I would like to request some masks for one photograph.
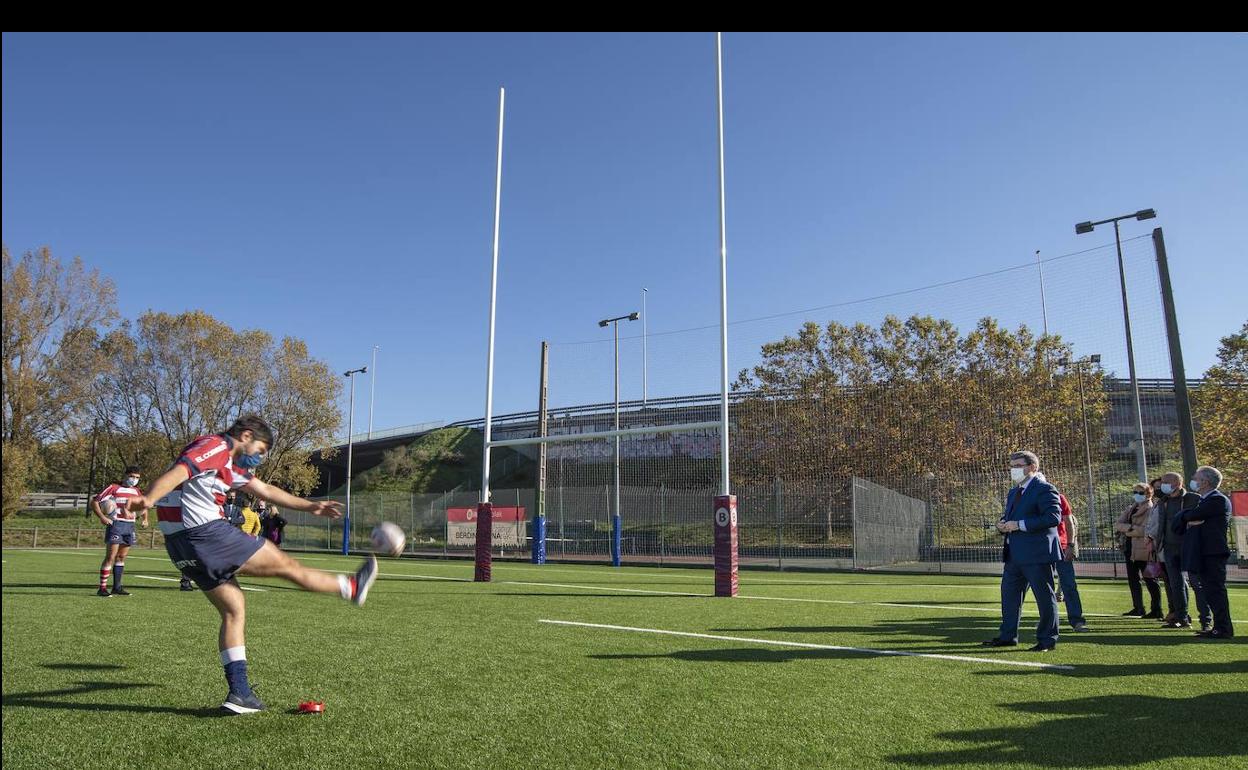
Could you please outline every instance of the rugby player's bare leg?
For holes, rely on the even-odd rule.
[[[203,593],[217,609],[221,617],[221,623],[219,635],[219,650],[223,651],[232,648],[245,646],[245,597],[236,580],[233,579]]]
[[[281,577],[309,591],[341,595],[341,586],[339,575],[306,567],[288,555],[270,541],[265,540],[261,548],[238,570],[238,574],[259,577]]]
[[[121,546],[118,544],[106,544],[106,555],[100,566],[101,572],[110,571],[118,557]]]

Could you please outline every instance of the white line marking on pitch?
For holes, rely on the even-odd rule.
[[[908,603],[871,602],[863,601],[789,597],[780,597],[749,595],[737,595],[737,599],[788,602],[891,607],[908,609],[917,608],[941,610],[957,610],[1000,614],[1000,607],[970,607]],[[564,588],[591,591],[597,590],[670,596],[680,596],[700,598],[709,598],[711,594],[617,587],[600,585],[585,585],[524,581],[491,581],[495,584],[555,588]],[[388,577],[401,577],[459,582],[474,582],[470,579],[465,578],[397,573],[379,573]],[[1118,617],[1106,614],[1084,613],[1089,617]],[[1025,611],[1023,615],[1032,615],[1030,611]]]
[[[1011,661],[988,658],[855,647],[707,634],[648,628],[545,619],[539,619],[538,622],[547,624],[684,637],[808,649],[843,651],[882,656],[911,657],[1032,668],[1069,671],[1074,670],[1074,666],[1024,661]]]
[[[137,574],[133,574],[132,577],[161,581],[176,582],[180,582],[180,578],[174,578]],[[248,591],[265,592],[266,589],[257,588],[240,585],[241,590]]]

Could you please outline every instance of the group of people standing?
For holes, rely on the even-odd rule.
[[[1194,596],[1200,632],[1217,638],[1234,636],[1225,584],[1227,560],[1230,554],[1227,530],[1230,518],[1230,502],[1218,489],[1222,476],[1217,469],[1206,466],[1198,470],[1186,490],[1178,473],[1167,473],[1149,483],[1137,483],[1133,490],[1134,502],[1116,521],[1115,527],[1126,562],[1132,606],[1124,615],[1160,620],[1166,628],[1186,629],[1192,627],[1191,600]],[[1167,614],[1161,615],[1161,597],[1164,590]],[[1144,589],[1150,594],[1147,612],[1143,600]]]
[[[1212,466],[1202,466],[1194,473],[1185,492],[1180,474],[1168,473],[1151,483],[1139,483],[1134,490],[1135,501],[1114,524],[1128,567],[1128,581],[1134,607],[1123,615],[1157,619],[1170,628],[1191,628],[1187,589],[1190,584],[1195,598],[1201,629],[1195,634],[1202,639],[1230,639],[1234,634],[1226,588],[1226,568],[1230,553],[1227,533],[1231,519],[1231,500],[1218,490],[1223,475]],[[988,647],[1017,646],[1022,602],[1028,589],[1033,593],[1041,616],[1032,652],[1052,652],[1059,640],[1057,606],[1059,593],[1066,602],[1068,621],[1075,631],[1087,631],[1072,563],[1078,554],[1077,529],[1065,497],[1040,472],[1039,459],[1033,452],[1021,451],[1010,454],[1010,474],[1014,485],[1006,497],[1004,513],[995,528],[1003,535],[1002,622],[997,636],[982,643]],[[1161,615],[1158,577],[1164,584],[1169,603],[1169,614]],[[1143,603],[1143,585],[1150,591],[1151,607],[1146,613]]]

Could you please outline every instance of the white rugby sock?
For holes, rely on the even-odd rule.
[[[246,661],[245,646],[236,646],[220,651],[220,657],[223,665],[227,665],[232,662],[241,661]]]

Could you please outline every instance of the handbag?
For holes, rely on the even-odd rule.
[[[1151,560],[1147,562],[1143,572],[1143,576],[1148,579],[1159,579],[1163,573],[1163,569],[1161,563],[1155,560]]]

